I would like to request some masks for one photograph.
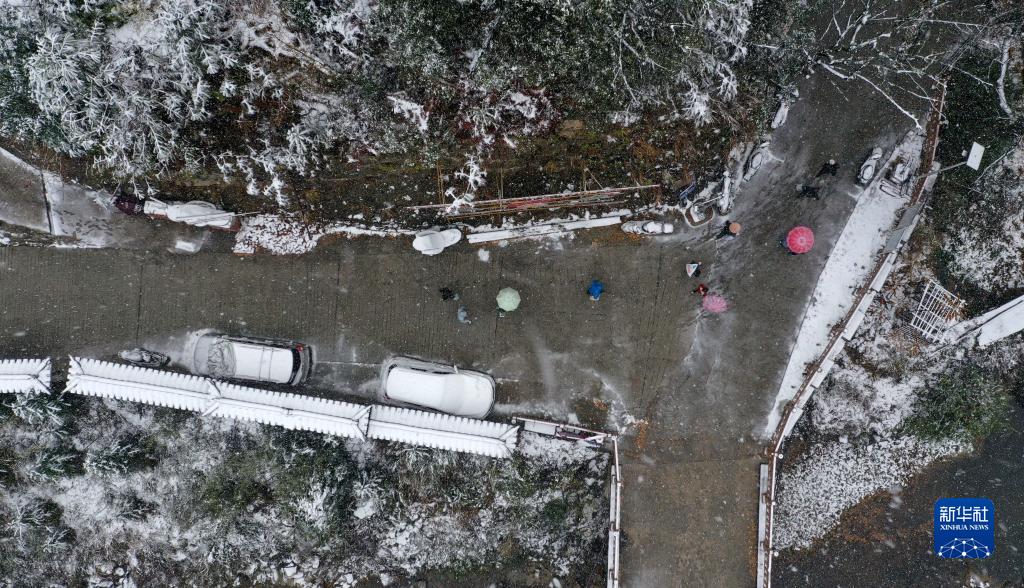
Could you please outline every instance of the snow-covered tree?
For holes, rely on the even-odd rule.
[[[17,104],[24,115],[16,130],[52,128],[50,144],[72,155],[90,156],[100,167],[124,178],[149,178],[172,171],[198,171],[215,165],[224,175],[244,179],[250,193],[288,203],[291,179],[317,172],[327,156],[344,158],[419,148],[427,159],[445,153],[466,158],[465,188],[452,197],[470,201],[485,177],[481,162],[498,146],[514,149],[523,138],[547,132],[564,113],[584,111],[605,122],[612,113],[650,113],[704,125],[725,112],[740,90],[735,66],[744,57],[752,0],[530,0],[526,2],[507,0],[327,0],[242,4],[219,0],[98,0],[80,3],[40,0],[0,10],[0,29],[13,33],[0,47],[7,73],[0,73],[0,104]]]
[[[122,474],[128,472],[132,460],[141,456],[144,452],[143,448],[139,446],[135,439],[125,437],[116,440],[111,444],[90,452],[86,455],[83,466],[86,472],[97,475]]]
[[[16,394],[7,404],[15,416],[29,424],[51,430],[56,430],[62,427],[64,423],[62,412],[66,407],[66,403],[60,395],[45,393],[33,393],[29,394]]]
[[[58,448],[45,448],[38,451],[25,465],[25,477],[35,482],[48,482],[64,476],[80,473],[81,469],[80,455],[72,449],[56,447]]]
[[[824,32],[814,37],[797,32],[791,36],[781,50],[799,52],[811,68],[823,70],[841,89],[844,84],[864,85],[920,126],[919,111],[934,95],[933,84],[951,68],[955,68],[957,60],[972,41],[995,30],[1002,21],[1020,9],[982,1],[953,3],[932,1],[891,3],[875,0],[828,0],[814,9],[831,13],[831,22]]]

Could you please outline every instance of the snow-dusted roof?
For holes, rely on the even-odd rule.
[[[51,372],[51,362],[49,358],[29,359],[0,360],[0,393],[46,393],[50,392]]]
[[[206,378],[197,376],[101,361],[87,358],[71,357],[66,391],[71,393],[117,399],[198,412],[206,410],[210,394]]]
[[[441,449],[505,458],[510,457],[515,449],[518,440],[519,426],[389,406],[373,405],[367,435],[373,439],[392,441]]]
[[[251,421],[293,429],[307,430],[339,436],[366,439],[367,424],[371,407],[327,399],[258,389],[220,382],[210,381],[211,403],[203,414]]]
[[[82,358],[71,357],[67,391],[72,393],[117,399],[199,412],[205,415],[237,419],[352,438],[385,440],[501,458],[508,458],[516,448],[520,426],[387,406],[366,406],[327,399],[258,389],[191,375]]]

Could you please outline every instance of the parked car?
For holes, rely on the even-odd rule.
[[[264,383],[299,385],[309,374],[312,367],[312,354],[309,346],[292,341],[230,336],[214,333],[200,336],[197,340],[193,353],[193,371],[198,374],[217,378]]]
[[[382,401],[386,403],[436,411],[469,418],[482,418],[488,415],[493,407],[495,396],[495,382],[491,376],[476,371],[462,370],[456,367],[407,357],[394,357],[382,364],[380,393]]]
[[[865,185],[869,183],[874,177],[877,171],[883,153],[881,148],[875,147],[869,157],[861,167],[857,180],[860,184]]]

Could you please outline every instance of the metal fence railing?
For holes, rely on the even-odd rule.
[[[607,588],[619,588],[621,580],[620,558],[622,481],[618,447],[618,435],[583,428],[577,426],[522,417],[513,417],[514,421],[523,423],[523,430],[566,440],[586,443],[596,448],[603,447],[609,449],[612,457],[610,472],[608,542],[607,568],[606,572]]]

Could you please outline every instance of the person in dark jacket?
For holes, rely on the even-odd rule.
[[[823,165],[815,177],[817,178],[827,174],[833,176],[837,175],[838,167],[838,163],[833,159],[831,159]]]

